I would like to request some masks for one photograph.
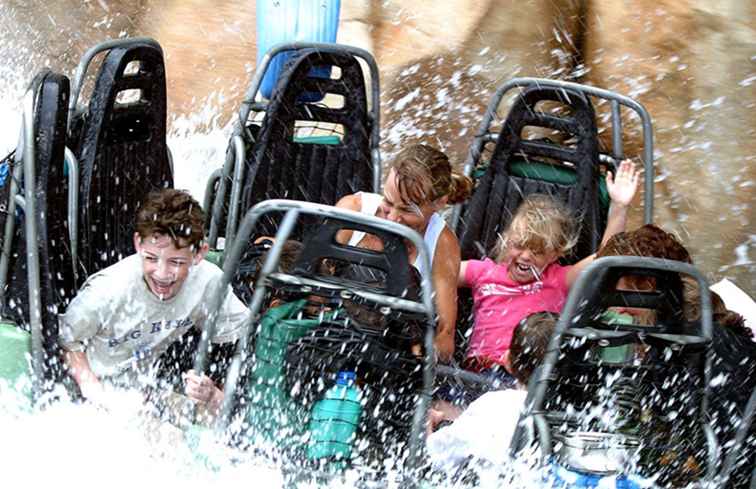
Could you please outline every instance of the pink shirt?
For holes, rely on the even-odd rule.
[[[500,265],[487,258],[483,260],[469,260],[466,266],[465,281],[472,288],[474,304],[474,324],[467,357],[483,357],[498,363],[502,361],[503,355],[509,348],[515,326],[524,318],[533,313],[544,311],[559,313],[564,305],[568,290],[565,276],[570,268],[554,263],[548,266],[544,271],[542,280],[524,284],[515,283],[510,279],[505,265]]]

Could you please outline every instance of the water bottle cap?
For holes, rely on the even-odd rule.
[[[346,385],[353,384],[356,379],[356,373],[349,371],[340,371],[337,375],[336,383],[339,385]]]

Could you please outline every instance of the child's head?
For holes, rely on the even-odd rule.
[[[209,249],[204,241],[204,214],[199,203],[186,192],[173,189],[164,189],[149,195],[137,214],[134,237],[134,245],[137,252],[142,258],[143,276],[150,291],[162,300],[167,300],[177,295],[188,276],[190,268],[200,262]]]
[[[577,223],[568,209],[561,203],[552,197],[544,194],[532,194],[525,198],[515,213],[507,229],[500,239],[497,262],[507,265],[509,276],[516,283],[527,283],[539,280],[545,268],[567,253],[577,243],[578,237]]]
[[[542,362],[547,351],[549,342],[554,333],[559,314],[548,312],[540,312],[532,314],[521,320],[514,331],[512,340],[507,355],[507,369],[521,385],[527,385],[533,372]]]
[[[284,242],[279,256],[278,267],[284,273],[290,273],[294,268],[297,259],[302,251],[303,245],[300,241],[289,239]],[[257,280],[260,272],[268,256],[273,240],[268,238],[262,242],[255,244],[259,246],[264,246],[268,249],[261,253],[257,261],[254,274],[251,278],[251,286],[253,286]]]
[[[407,319],[395,319],[391,320],[376,307],[367,307],[362,303],[351,300],[344,300],[343,304],[348,317],[359,325],[375,330],[384,331],[389,344],[403,350],[408,350],[414,345],[419,345],[422,341],[425,325],[423,321]],[[420,301],[422,296],[421,289],[421,279],[420,274],[415,267],[409,267],[409,282],[402,298],[411,301]],[[354,271],[355,267],[350,267],[345,273],[346,277],[351,278],[355,276],[359,276],[364,279],[364,275]],[[380,287],[382,281],[371,282],[364,282],[365,284]]]

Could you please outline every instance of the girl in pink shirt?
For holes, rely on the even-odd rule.
[[[460,268],[458,286],[472,288],[474,304],[474,324],[465,364],[469,369],[481,371],[501,364],[510,344],[513,330],[520,320],[535,312],[546,311],[558,313],[563,306],[569,289],[581,270],[596,257],[591,255],[572,266],[562,266],[556,262],[577,243],[578,226],[568,209],[549,195],[534,194],[527,197],[519,207],[500,241],[500,251],[495,262],[490,259],[462,261]],[[616,175],[607,172],[606,181],[611,203],[606,230],[602,239],[601,246],[612,236],[625,228],[628,207],[636,192],[639,176],[631,161],[625,160],[620,165]]]

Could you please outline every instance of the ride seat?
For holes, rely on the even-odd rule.
[[[58,315],[75,293],[74,269],[71,254],[68,230],[68,183],[64,161],[68,99],[70,94],[68,77],[44,69],[32,81],[31,89],[35,94],[34,113],[36,171],[35,196],[25,195],[26,201],[34,198],[37,224],[37,247],[40,275],[40,295],[43,344],[45,351],[45,376],[48,381],[58,379],[62,374],[58,344]],[[17,324],[29,326],[29,288],[26,251],[27,239],[25,227],[21,219],[16,225],[14,233],[5,308],[9,310]]]
[[[136,212],[149,191],[173,187],[172,169],[166,139],[166,92],[165,69],[162,50],[153,43],[134,41],[115,46],[107,52],[98,73],[88,107],[73,123],[70,139],[76,142],[76,154],[80,163],[80,261],[85,271],[83,278],[118,261],[134,252],[132,239]]]
[[[462,251],[462,259],[476,259],[492,254],[499,236],[505,229],[524,197],[534,193],[547,193],[566,203],[581,222],[580,239],[574,252],[566,261],[573,262],[596,251],[605,227],[606,211],[599,204],[599,186],[598,143],[595,115],[591,102],[584,93],[567,88],[531,87],[526,89],[517,97],[500,132],[490,160],[469,201],[465,207],[457,229]],[[523,132],[527,127],[547,128],[560,132],[564,142],[555,142],[549,139],[527,140]],[[542,102],[558,102],[570,113],[563,115],[543,112],[538,105]],[[548,172],[564,175],[560,177],[546,178]],[[563,176],[573,173],[573,178]]]
[[[370,148],[371,121],[367,106],[367,95],[362,68],[356,57],[348,53],[303,49],[292,56],[280,75],[276,89],[267,109],[258,136],[247,160],[247,168],[242,198],[242,210],[245,211],[260,201],[275,198],[286,198],[333,205],[343,196],[360,191],[372,191],[372,166]],[[296,129],[303,126],[322,127],[324,123],[336,126],[329,134],[319,134],[316,129],[310,137],[302,138]],[[325,97],[332,94],[344,100],[339,108],[328,107],[323,104],[308,102],[314,98]],[[331,67],[336,79],[311,76],[312,70],[318,67]],[[259,234],[274,235],[278,222],[263,222]],[[293,239],[301,239],[300,231]]]
[[[705,286],[703,276],[690,265],[669,260],[635,257],[608,257],[598,259],[589,266],[572,289],[540,369],[531,377],[527,403],[512,443],[512,455],[530,446],[534,439],[526,439],[523,419],[529,416],[535,421],[537,441],[541,448],[542,464],[553,460],[574,470],[612,474],[632,470],[645,477],[656,477],[659,484],[666,487],[709,477],[714,473],[716,446],[708,412],[711,387],[710,376],[712,329],[710,306],[701,298],[701,320],[689,321],[684,317],[681,274],[689,275]],[[637,463],[618,466],[615,458],[591,452],[596,458],[576,456],[575,443],[600,438],[605,443],[618,442],[617,449],[627,451]],[[631,291],[618,289],[616,285],[622,277],[646,277],[653,280],[655,290]],[[623,317],[616,308],[646,309],[645,321]],[[603,468],[592,463],[597,460],[609,461]]]
[[[476,184],[471,198],[463,207],[456,231],[460,239],[462,261],[495,256],[499,237],[506,229],[518,207],[525,197],[534,193],[548,194],[565,203],[581,224],[578,243],[570,255],[560,260],[565,264],[573,263],[596,251],[605,228],[608,209],[608,197],[600,184],[599,149],[594,109],[586,94],[574,89],[532,86],[522,90],[516,99],[498,135],[494,148],[488,161],[478,161]],[[456,359],[462,361],[467,346],[472,320],[473,308],[471,291],[462,288],[459,295],[460,299],[456,339]],[[557,131],[550,139],[526,139],[526,132],[534,128]],[[558,105],[559,111],[544,112],[542,105]]]

